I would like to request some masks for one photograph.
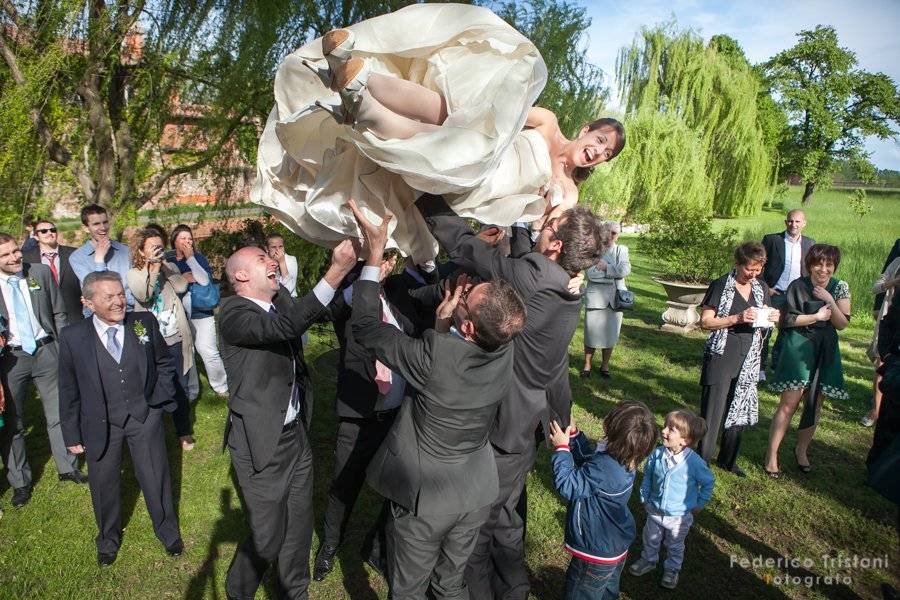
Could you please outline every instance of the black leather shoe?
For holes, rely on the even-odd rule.
[[[70,481],[79,484],[88,484],[88,477],[83,473],[79,470],[74,470],[74,471],[58,475],[59,481]]]
[[[316,555],[313,576],[313,580],[317,581],[321,581],[333,570],[337,548],[329,545],[323,544],[319,549]]]
[[[115,562],[117,557],[117,553],[98,553],[98,563],[100,567],[107,567],[111,565]]]
[[[184,545],[182,539],[178,539],[170,545],[165,548],[168,555],[174,557],[180,556],[184,551]]]
[[[30,501],[32,492],[30,485],[19,488],[15,488],[11,500],[11,505],[16,508],[22,507]]]

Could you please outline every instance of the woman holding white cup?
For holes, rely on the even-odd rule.
[[[769,287],[759,278],[766,260],[766,252],[761,243],[747,242],[737,247],[734,253],[735,265],[733,271],[711,283],[702,302],[701,327],[711,332],[706,345],[701,376],[702,393],[700,414],[707,421],[708,429],[699,446],[700,455],[709,463],[715,448],[719,430],[724,420],[724,429],[717,462],[719,467],[742,477],[745,473],[735,464],[743,430],[758,421],[757,381],[764,333],[781,317],[779,311],[771,307]]]

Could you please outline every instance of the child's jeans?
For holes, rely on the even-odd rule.
[[[585,561],[573,556],[570,561],[566,576],[566,585],[565,600],[614,600],[619,598],[619,585],[621,573],[626,561],[624,559],[614,564],[602,564]]]
[[[661,543],[664,543],[666,550],[666,559],[664,563],[664,570],[680,571],[684,557],[685,539],[693,522],[693,515],[689,512],[681,516],[665,516],[654,511],[649,505],[645,505],[647,516],[642,536],[643,548],[641,557],[646,561],[654,564],[658,562]]]

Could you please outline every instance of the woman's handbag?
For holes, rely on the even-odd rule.
[[[192,310],[213,310],[219,305],[220,299],[220,295],[219,286],[210,279],[210,283],[206,285],[200,285],[194,282],[190,286],[191,304]]]
[[[624,288],[617,288],[614,296],[612,309],[618,311],[629,310],[634,307],[635,299],[634,293]],[[616,250],[616,260],[619,261],[619,248],[617,245]]]
[[[612,308],[617,311],[628,310],[634,308],[635,296],[632,291],[625,289],[617,289],[615,294]]]

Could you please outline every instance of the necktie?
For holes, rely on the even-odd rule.
[[[296,354],[296,350],[293,342],[288,341],[290,348],[295,370],[290,401],[291,407],[295,410],[299,411],[300,402],[299,401],[299,386],[297,385],[296,360],[295,356]],[[271,305],[268,311],[269,316],[273,318],[278,314],[273,304]]]
[[[59,286],[59,276],[57,267],[55,261],[58,253],[54,252],[44,252],[42,256],[48,258],[48,265],[52,273],[55,282]]]
[[[116,327],[110,327],[106,330],[107,340],[106,347],[111,356],[112,356],[118,364],[121,361],[122,349],[116,337]]]
[[[13,308],[17,324],[17,336],[24,352],[33,355],[37,348],[35,336],[30,313],[23,294],[19,286],[19,282],[23,279],[17,276],[9,276],[8,283],[11,287],[11,293]]]
[[[376,372],[375,381],[379,394],[385,395],[390,391],[392,383],[392,371],[385,365],[376,359],[375,364],[375,368]],[[383,297],[381,298],[382,306],[382,323],[388,323],[389,321],[385,308]]]

